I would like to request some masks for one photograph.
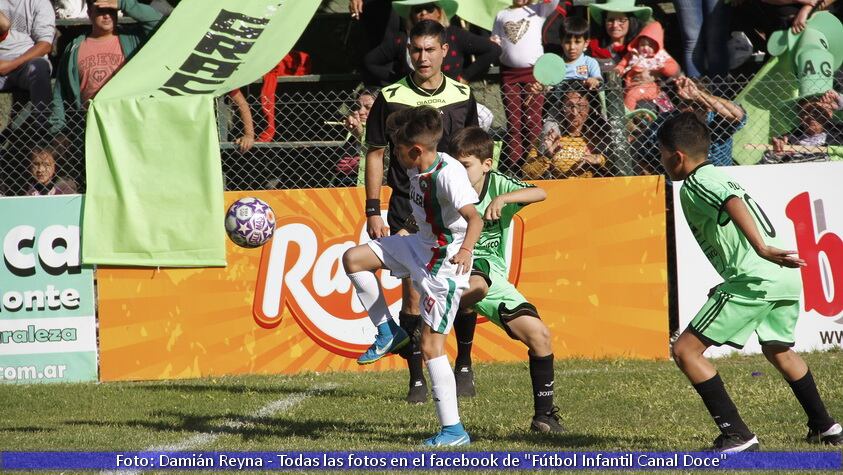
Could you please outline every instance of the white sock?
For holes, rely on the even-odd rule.
[[[361,303],[366,310],[371,320],[376,327],[392,318],[389,312],[383,293],[382,288],[374,273],[370,271],[362,271],[347,274],[357,292],[357,295]]]
[[[436,409],[442,427],[454,425],[460,422],[457,401],[455,376],[450,366],[447,355],[442,356],[428,360],[426,363],[432,384],[432,391]]]

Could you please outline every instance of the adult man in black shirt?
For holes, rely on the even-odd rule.
[[[392,131],[386,129],[387,119],[392,112],[424,105],[436,108],[442,113],[444,132],[436,150],[446,152],[452,135],[465,127],[478,125],[477,105],[469,87],[445,76],[441,69],[443,60],[448,53],[444,27],[437,22],[425,20],[415,24],[410,33],[409,53],[414,72],[394,84],[383,88],[370,111],[366,126],[366,143],[369,149],[366,155],[365,174],[367,229],[369,236],[374,239],[392,233],[413,231],[409,198],[409,181],[405,170],[395,162],[387,169],[387,184],[392,190],[387,214],[388,228],[381,217],[379,196],[384,172],[384,156],[387,147],[391,145],[389,137]],[[399,315],[400,324],[414,339],[405,355],[410,372],[410,385],[407,402],[420,403],[427,400],[427,386],[423,376],[421,352],[418,346],[419,312],[419,295],[408,278],[402,281],[402,309]],[[458,357],[456,374],[458,395],[474,395],[473,375],[470,365],[470,349],[476,322],[476,313],[473,318],[464,314],[455,321],[455,331],[463,358]]]

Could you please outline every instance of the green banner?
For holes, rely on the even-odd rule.
[[[252,82],[274,67],[292,48],[320,4],[314,0],[183,0],[152,38],[99,93],[89,108],[86,138],[87,192],[82,254],[84,263],[144,266],[225,266],[223,183],[213,98]]]
[[[225,266],[224,202],[220,151],[212,96],[187,96],[175,98],[138,98],[97,100],[92,103],[88,114],[86,136],[87,191],[83,232],[83,261],[87,263],[140,266]]]
[[[183,0],[155,35],[115,77],[97,94],[97,99],[108,99],[147,95],[158,97],[199,94],[220,95],[252,82],[274,67],[291,50],[321,3],[316,0]]]
[[[92,268],[80,265],[80,232],[83,197],[79,195],[43,197],[0,198],[0,236],[3,240],[4,266],[0,268],[0,382],[47,382],[92,381],[97,379],[96,326]]]
[[[481,27],[487,30],[491,31],[498,12],[512,5],[512,1],[502,0],[472,0],[468,1],[460,1],[457,13],[460,17],[468,22]]]
[[[788,64],[789,56],[772,57],[739,94],[735,101],[744,108],[747,114],[747,124],[733,136],[733,158],[736,164],[745,165],[754,164],[760,161],[772,137],[786,134],[796,126],[797,122],[795,107],[795,99],[797,95],[797,78]]]

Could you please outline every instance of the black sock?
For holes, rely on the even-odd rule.
[[[788,383],[808,417],[808,427],[812,430],[821,432],[829,429],[835,422],[829,415],[821,398],[810,370],[799,380]]]
[[[412,355],[414,351],[418,350],[420,342],[421,330],[421,316],[399,311],[399,325],[411,337],[411,342],[399,351],[400,356],[405,359],[409,359]]]
[[[424,381],[423,368],[423,360],[420,348],[416,348],[407,360],[408,367],[410,375],[410,386],[414,386],[418,385],[417,383]]]
[[[471,367],[471,353],[476,324],[477,316],[476,312],[466,312],[464,313],[458,313],[454,322],[454,329],[457,340],[458,347],[457,356],[455,362],[455,368],[467,367]]]
[[[693,385],[694,389],[698,392],[719,430],[724,434],[733,434],[738,435],[745,439],[751,438],[754,434],[750,431],[741,418],[735,405],[729,396],[722,381],[718,373],[710,379],[701,383]]]
[[[529,368],[532,386],[534,403],[535,415],[541,415],[550,413],[553,408],[554,390],[554,371],[553,354],[541,357],[529,356]]]
[[[401,311],[399,315],[400,326],[411,336],[411,342],[401,352],[401,356],[406,358],[410,375],[410,386],[414,386],[418,382],[424,380],[421,350],[420,345],[421,319],[420,315],[411,314]]]

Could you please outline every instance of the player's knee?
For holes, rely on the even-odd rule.
[[[541,321],[535,334],[537,345],[547,348],[551,347],[551,335],[548,327]]]
[[[766,344],[762,346],[762,352],[767,359],[769,361],[775,364],[786,361],[795,355],[788,346]]]
[[[540,320],[538,320],[539,325],[534,326],[524,340],[524,342],[532,355],[545,356],[552,353],[551,335],[547,326]]]
[[[675,342],[671,349],[672,356],[675,363],[681,368],[685,366],[688,361],[692,360],[696,356],[695,352],[691,346],[686,344],[681,338]]]
[[[467,309],[472,307],[483,299],[488,292],[488,287],[485,282],[479,283],[475,286],[475,282],[472,282],[471,287],[464,292],[460,300],[460,309]]]
[[[347,250],[343,253],[342,260],[343,265],[346,273],[349,274],[359,272],[365,269],[358,268],[360,267],[355,256],[356,252],[356,248],[352,248]]]
[[[434,339],[428,338],[422,338],[420,345],[421,352],[424,360],[427,361],[438,357],[444,355],[444,348],[440,345]]]

